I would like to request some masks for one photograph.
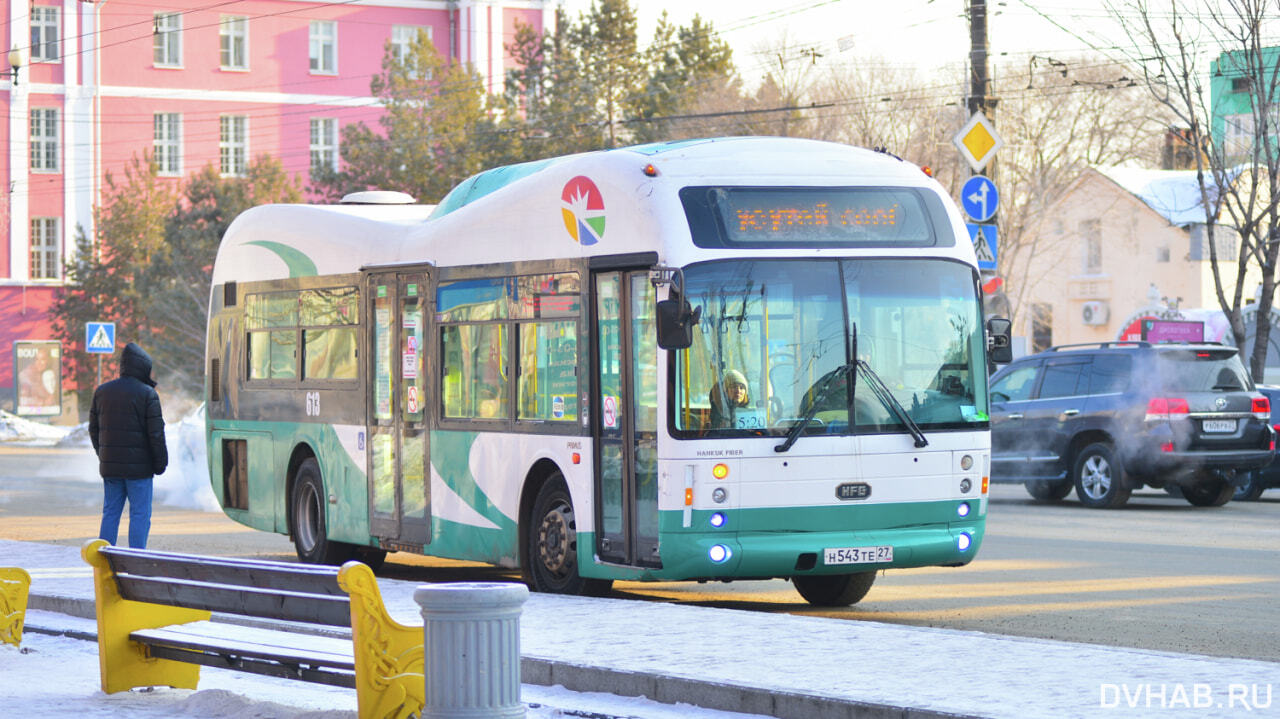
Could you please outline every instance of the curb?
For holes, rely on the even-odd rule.
[[[521,683],[543,686],[559,685],[571,691],[604,693],[630,697],[643,697],[664,704],[686,704],[706,709],[763,715],[780,719],[982,719],[977,716],[853,700],[819,695],[777,691],[766,688],[729,684],[644,672],[625,671],[529,656],[521,656]],[[28,609],[46,611],[96,621],[94,602],[88,599],[32,593],[29,597]],[[69,629],[44,626],[38,620],[26,622],[24,631],[97,642],[96,629]],[[215,614],[212,620],[252,626],[267,624],[296,631],[296,626]]]

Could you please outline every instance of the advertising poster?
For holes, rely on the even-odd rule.
[[[59,341],[18,341],[14,343],[15,349],[15,374],[17,389],[17,401],[16,414],[24,416],[55,416],[61,414],[61,389],[62,357]]]

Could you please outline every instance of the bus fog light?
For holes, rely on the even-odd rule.
[[[960,517],[966,517],[970,514],[971,508],[969,502],[961,502],[957,507],[957,512]]]
[[[724,514],[720,512],[715,512],[710,517],[709,521],[712,527],[720,528],[725,524],[726,518]]]
[[[972,538],[968,532],[962,532],[957,539],[957,546],[960,552],[968,551],[971,546]]]
[[[716,503],[722,503],[726,501],[727,497],[727,490],[722,487],[716,487],[712,493],[712,500]]]
[[[708,554],[711,561],[718,564],[727,561],[732,555],[731,549],[725,545],[718,544],[712,546],[709,550]]]
[[[964,455],[960,461],[960,465],[961,469],[966,471],[972,468],[973,464],[973,459],[971,455]]]

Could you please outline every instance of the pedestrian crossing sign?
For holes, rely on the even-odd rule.
[[[115,322],[88,322],[86,326],[86,352],[93,353],[111,354],[115,351]]]
[[[975,251],[980,269],[993,270],[997,269],[997,234],[995,225],[966,223]]]

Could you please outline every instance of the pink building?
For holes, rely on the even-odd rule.
[[[313,166],[338,163],[339,127],[361,120],[373,127],[381,110],[369,91],[370,79],[380,71],[385,44],[405,48],[418,31],[426,32],[440,51],[471,65],[486,79],[491,92],[500,92],[510,62],[503,45],[513,39],[517,19],[540,30],[553,24],[555,0],[242,0],[230,2],[187,0],[153,1],[6,0],[7,44],[21,56],[17,70],[5,62],[0,89],[9,123],[0,125],[0,144],[8,148],[0,179],[9,192],[0,199],[0,217],[6,230],[0,241],[0,410],[19,408],[15,342],[53,339],[47,310],[63,279],[62,263],[74,255],[77,226],[93,235],[93,208],[100,198],[105,173],[118,174],[132,157],[151,150],[163,175],[179,178],[211,163],[230,176],[241,172],[250,158],[265,153],[276,157],[305,183]],[[84,352],[84,339],[62,352]]]

